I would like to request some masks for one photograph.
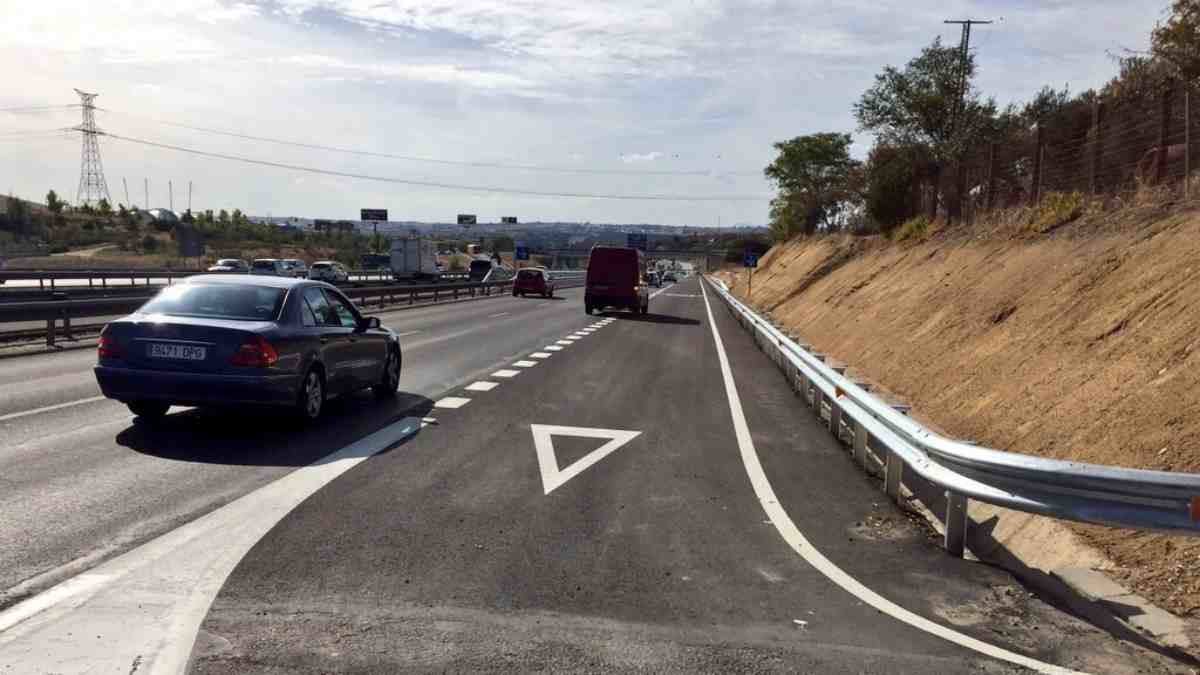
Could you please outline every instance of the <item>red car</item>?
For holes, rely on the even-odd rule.
[[[513,284],[513,296],[524,296],[529,293],[534,293],[546,298],[553,298],[555,288],[546,271],[539,268],[526,268],[518,271]]]
[[[649,298],[648,283],[644,283],[647,270],[644,254],[640,250],[625,247],[594,246],[591,251],[586,274],[586,282],[584,298],[585,312],[590,315],[593,311],[611,307],[624,308],[643,315],[648,312]]]

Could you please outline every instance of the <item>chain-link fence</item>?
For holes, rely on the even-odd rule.
[[[1127,198],[1145,188],[1176,189],[1181,197],[1192,196],[1184,176],[1191,174],[1197,151],[1196,98],[1184,85],[1176,85],[1149,96],[1116,100],[1095,99],[1071,104],[1058,113],[1005,136],[1003,140],[977,143],[958,164],[946,167],[937,183],[944,210],[951,215],[959,193],[962,217],[968,220],[993,209],[1034,205],[1050,192],[1074,192],[1099,198]],[[934,194],[931,181],[922,187],[923,212],[928,212]]]

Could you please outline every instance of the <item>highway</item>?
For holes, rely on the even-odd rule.
[[[877,481],[858,471],[714,295],[694,278],[658,290],[647,317],[618,312],[586,317],[580,289],[561,290],[557,299],[505,298],[379,313],[405,345],[400,397],[381,404],[367,394],[331,402],[321,422],[303,430],[283,415],[176,410],[158,427],[135,423],[123,405],[99,398],[90,349],[0,360],[0,673],[125,672],[255,673],[532,671],[906,673],[1187,673],[1190,669],[1146,648],[1124,642],[1045,602],[1001,570],[949,556],[924,524],[881,497]]]

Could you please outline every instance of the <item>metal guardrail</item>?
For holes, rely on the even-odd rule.
[[[962,556],[968,524],[967,507],[969,498],[1016,510],[1063,519],[1144,530],[1200,535],[1200,475],[1115,467],[1049,459],[1001,451],[947,438],[929,430],[825,362],[825,357],[806,349],[734,297],[720,280],[709,278],[710,284],[740,323],[754,334],[757,343],[785,373],[789,381],[824,422],[824,409],[828,407],[828,426],[839,440],[849,440],[856,463],[865,468],[871,452],[883,466],[884,490],[891,499],[899,501],[904,472],[910,471],[946,491],[945,544],[949,552]]]
[[[155,294],[148,294],[86,299],[72,299],[68,296],[55,300],[40,300],[28,302],[0,302],[0,324],[11,322],[46,321],[46,329],[13,331],[13,335],[1,334],[5,337],[23,337],[45,335],[47,345],[53,346],[60,332],[70,340],[73,330],[94,329],[95,324],[72,326],[72,320],[132,313]],[[382,306],[404,305],[411,306],[422,303],[433,303],[469,297],[502,295],[513,284],[511,280],[487,282],[438,283],[421,285],[407,284],[377,285],[339,288],[341,292],[361,306]],[[583,285],[583,273],[563,272],[550,272],[558,288],[563,289]]]
[[[0,271],[0,286],[9,281],[37,281],[39,289],[56,289],[56,282],[87,280],[89,288],[128,287],[138,285],[150,285],[155,282],[164,280],[168,283],[174,280],[200,274],[220,273],[203,270],[149,269],[133,270],[127,269],[53,270],[20,270],[6,269]],[[388,269],[349,270],[350,281],[392,281],[392,275]],[[438,276],[448,279],[457,279],[465,277],[465,273],[446,273]]]

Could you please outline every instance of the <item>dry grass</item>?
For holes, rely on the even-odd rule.
[[[899,246],[880,238],[802,238],[771,250],[755,273],[753,303],[808,341],[912,402],[920,415],[952,435],[1013,452],[1102,464],[1200,473],[1200,317],[1200,214],[1152,200],[1107,211],[1065,196],[1045,210],[1043,224],[1073,216],[1048,234],[1031,237],[1020,234],[1039,215],[1030,209],[1016,209],[972,226],[956,226],[937,236]],[[1117,574],[1137,591],[1181,615],[1200,611],[1200,540],[1087,526],[1069,526],[1114,561]],[[745,295],[745,281],[738,277],[734,292]]]
[[[1076,220],[1083,215],[1085,203],[1083,195],[1078,192],[1050,192],[1045,195],[1033,211],[1032,216],[1027,222],[1027,231],[1044,234]]]
[[[903,223],[892,232],[892,239],[897,242],[902,242],[912,240],[920,241],[924,240],[934,226],[929,219],[929,218],[923,215],[918,215]]]

